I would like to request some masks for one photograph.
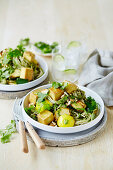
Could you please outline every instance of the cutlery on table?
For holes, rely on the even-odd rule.
[[[15,106],[14,110],[14,116],[17,121],[19,121],[19,131],[21,138],[22,148],[23,152],[27,153],[28,152],[28,148],[26,135],[24,123],[24,119],[22,113],[22,111],[20,110],[17,111],[16,109],[17,109]],[[41,149],[45,149],[45,145],[42,141],[41,139],[32,126],[29,122],[26,122],[25,125],[26,125],[26,129],[27,129],[29,133],[37,147]],[[18,102],[21,100],[17,99],[16,98],[15,104],[14,106],[19,103],[21,105],[22,104],[22,100],[20,103]]]
[[[14,105],[14,118],[17,123],[18,120],[18,126],[20,127],[18,127],[21,140],[21,144],[22,150],[24,153],[28,153],[29,150],[28,149],[27,139],[25,129],[24,123],[22,118],[23,118],[21,114],[19,113],[21,113],[19,109],[17,112],[17,106],[19,102],[19,99],[16,98]]]
[[[41,139],[32,126],[29,122],[24,123],[26,124],[26,127],[28,131],[34,142],[39,149],[45,149],[45,145]]]
[[[28,153],[28,147],[26,134],[24,124],[25,123],[21,120],[19,120],[19,133],[21,138],[22,150],[24,153]]]

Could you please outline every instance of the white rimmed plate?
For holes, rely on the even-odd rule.
[[[88,129],[96,125],[102,118],[104,114],[104,105],[103,101],[99,95],[93,91],[87,88],[82,86],[78,86],[81,90],[85,91],[87,97],[90,96],[96,100],[96,101],[100,106],[100,112],[98,116],[92,121],[86,124],[78,126],[72,127],[54,127],[42,124],[34,120],[29,116],[27,114],[24,109],[24,107],[27,107],[29,102],[28,101],[30,92],[24,97],[22,105],[22,113],[24,117],[25,122],[27,121],[31,123],[34,127],[50,132],[57,133],[63,133],[61,134],[69,133],[73,133],[83,131]],[[42,86],[41,86],[31,91],[35,91],[37,92],[41,89],[49,88],[51,85],[50,84]]]
[[[48,68],[47,64],[43,58],[37,55],[36,56],[35,55],[36,59],[40,65],[44,72],[44,74],[40,77],[37,79],[30,82],[24,84],[12,85],[6,85],[0,84],[0,91],[6,91],[4,92],[9,91],[11,92],[16,91],[20,91],[28,89],[34,87],[44,81],[48,75]]]

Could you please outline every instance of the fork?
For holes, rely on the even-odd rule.
[[[24,122],[23,122],[21,117],[20,116],[18,112],[18,116],[15,112],[14,110],[14,116],[17,122],[18,120],[19,122],[18,126],[19,124],[19,132],[21,140],[22,150],[24,153],[28,153],[28,147],[26,134],[25,129]],[[20,100],[16,98],[14,105],[15,107],[19,101]]]

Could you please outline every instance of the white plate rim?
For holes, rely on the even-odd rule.
[[[34,89],[27,94],[24,98],[22,104],[22,113],[26,123],[26,121],[27,121],[31,123],[33,126],[45,131],[56,133],[66,134],[67,133],[73,133],[83,131],[88,129],[96,125],[102,118],[104,114],[104,103],[100,96],[95,92],[90,89],[86,88],[87,87],[80,86],[78,85],[79,88],[85,91],[88,91],[96,96],[99,100],[101,104],[101,111],[99,115],[92,121],[86,124],[73,127],[54,127],[42,124],[34,120],[29,116],[27,114],[24,110],[24,101],[27,95],[33,91],[37,89],[44,88],[48,88],[52,85],[50,84],[46,84],[48,85],[41,86],[37,88]]]

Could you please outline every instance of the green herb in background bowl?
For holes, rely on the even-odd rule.
[[[39,41],[41,42],[38,42],[34,43],[34,45],[37,49],[41,51],[42,54],[48,54],[52,53],[53,49],[55,51],[53,52],[58,52],[58,49],[57,48],[59,44],[57,43],[59,42],[53,42],[51,45],[47,43],[43,42]]]

